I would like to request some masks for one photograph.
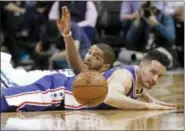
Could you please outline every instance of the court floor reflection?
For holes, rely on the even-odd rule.
[[[183,130],[184,128],[184,75],[173,75],[169,74],[160,82],[161,83],[149,92],[150,93],[157,98],[169,102],[178,104],[178,109],[173,111],[159,110],[124,110],[92,111],[63,111],[41,112],[35,112],[5,113],[1,113],[1,130],[27,130],[25,129],[32,130]]]
[[[112,111],[71,111],[67,112],[63,111],[53,112],[39,112],[35,113],[31,112],[31,113],[26,112],[22,113],[6,113],[2,114],[1,127],[2,130],[39,130],[109,130],[131,130],[135,129],[139,130],[140,129],[144,130],[151,129],[156,130],[167,129],[171,130],[172,129],[184,129],[183,120],[183,112],[177,113],[177,111],[150,111],[146,110],[138,111],[129,111],[116,110]]]

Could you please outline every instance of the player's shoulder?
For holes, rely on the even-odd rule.
[[[132,76],[132,75],[127,69],[121,68],[120,69],[116,69],[113,73],[114,76],[121,77],[125,76],[129,78],[133,77]]]
[[[118,68],[120,69],[116,69],[112,74],[110,77],[110,79],[111,79],[125,85],[126,86],[130,86],[132,81],[132,74],[127,70],[123,68]]]
[[[113,73],[116,75],[125,75],[129,77],[130,76],[131,78],[132,75],[129,69],[124,66],[120,66],[122,67],[115,67],[115,71]],[[131,66],[130,65],[130,67],[131,67]]]

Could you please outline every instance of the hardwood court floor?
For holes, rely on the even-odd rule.
[[[163,110],[125,110],[93,111],[63,111],[41,112],[33,112],[11,113],[1,113],[1,130],[9,130],[7,129],[16,130],[22,130],[27,129],[32,130],[36,129],[37,130],[109,130],[153,130],[184,130],[184,74],[169,74],[160,82],[161,83],[149,92],[154,96],[161,100],[168,102],[176,103],[178,106],[177,110],[171,111]]]

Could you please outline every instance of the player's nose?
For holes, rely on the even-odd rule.
[[[154,76],[152,80],[152,85],[155,85],[157,83],[158,77],[156,76]]]
[[[86,60],[86,61],[90,62],[92,58],[92,55],[89,55]]]

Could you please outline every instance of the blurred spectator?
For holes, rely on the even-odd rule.
[[[172,56],[170,57],[172,62],[173,67],[175,67],[177,63],[175,60],[177,58],[177,54],[173,47],[174,47],[175,43],[175,28],[173,20],[170,16],[166,15],[163,14],[160,9],[161,8],[162,10],[162,6],[155,6],[155,3],[154,3],[150,1],[145,1],[147,2],[143,2],[140,6],[141,6],[138,10],[138,3],[137,6],[137,10],[139,11],[134,12],[134,14],[123,16],[124,20],[131,20],[130,25],[125,33],[127,46],[131,48],[132,49],[139,51],[147,51],[154,48],[159,47],[163,47],[169,51]],[[132,6],[136,8],[136,2],[131,1],[126,4],[130,4],[130,8],[126,7],[130,10]],[[125,13],[123,10],[122,13],[124,12]],[[156,7],[161,7],[159,8]]]
[[[47,20],[47,16],[48,10],[51,5],[51,2],[33,1],[16,1],[14,2],[4,2],[5,15],[6,25],[6,30],[13,35],[15,35],[20,31],[24,30],[25,28],[29,30],[28,31],[27,33],[23,32],[19,32],[24,36],[25,34],[25,36],[29,35],[31,40],[34,39],[32,40],[38,39],[38,36],[35,36],[39,34],[38,28],[39,30],[39,24],[42,24],[44,20]],[[35,38],[32,38],[33,37]]]
[[[96,7],[98,14],[101,13],[103,6],[103,1],[94,1],[94,3]]]
[[[178,55],[178,57],[180,64],[181,67],[184,67],[184,2],[178,2],[172,1],[174,2],[165,2],[165,9],[164,13],[172,16],[175,22],[176,38],[175,45],[176,43],[176,48]]]
[[[89,39],[91,41],[93,40],[95,33],[95,28],[98,15],[95,5],[92,1],[60,1],[59,4],[60,16],[62,15],[61,8],[63,6],[67,6],[71,14],[71,18],[73,22],[74,21],[77,22],[79,26],[83,28]]]
[[[123,1],[121,5],[120,14],[120,21],[122,22],[124,31],[126,33],[129,27],[133,20],[135,20],[137,16],[137,13],[141,7],[141,5],[145,2],[141,1]],[[157,1],[154,2],[156,7],[161,10],[163,10],[163,2]]]
[[[4,42],[4,46],[6,46],[12,56],[12,59],[15,65],[15,66],[19,65],[21,60],[26,59],[24,58],[29,59],[30,57],[29,50],[28,53],[26,47],[32,46],[32,44],[38,40],[39,40],[40,34],[40,25],[44,24],[44,19],[46,22],[48,14],[46,15],[48,11],[49,5],[50,7],[50,2],[32,1],[4,1],[6,2],[2,2],[3,6],[3,29],[5,38]]]
[[[16,42],[16,37],[15,35],[16,33],[19,29],[20,22],[22,18],[22,15],[24,12],[23,2],[17,1],[12,2],[8,1],[2,1],[4,2],[0,2],[1,4],[1,12],[2,10],[1,16],[2,20],[1,23],[1,27],[3,31],[4,37],[3,47],[4,45],[8,50],[12,56],[12,61],[13,59],[14,66],[18,65],[20,57],[20,50]]]
[[[184,6],[184,2],[178,2],[174,1],[172,2],[164,2],[165,7],[164,8],[164,12],[165,14],[173,16],[173,17],[178,19],[180,21],[184,21],[183,17],[185,16],[183,16],[184,12],[183,10]]]
[[[48,19],[48,13],[50,9],[53,2],[32,1],[25,1],[25,12],[22,23],[23,32],[21,33],[28,33],[29,39],[30,41],[37,42],[39,40],[40,34],[41,26],[45,26],[46,23]]]
[[[56,25],[56,21],[54,20],[50,20],[47,25],[47,27],[45,33],[44,33],[42,38],[37,45],[35,49],[36,54],[35,65],[37,69],[46,69],[50,68],[59,69],[69,68],[69,67],[66,56],[65,50],[65,46],[62,35],[59,32]],[[73,38],[74,38],[76,48],[78,49],[80,54],[83,59],[85,55],[85,54],[90,46],[91,46],[91,44],[88,38],[82,29],[74,22],[72,22],[71,29]]]

